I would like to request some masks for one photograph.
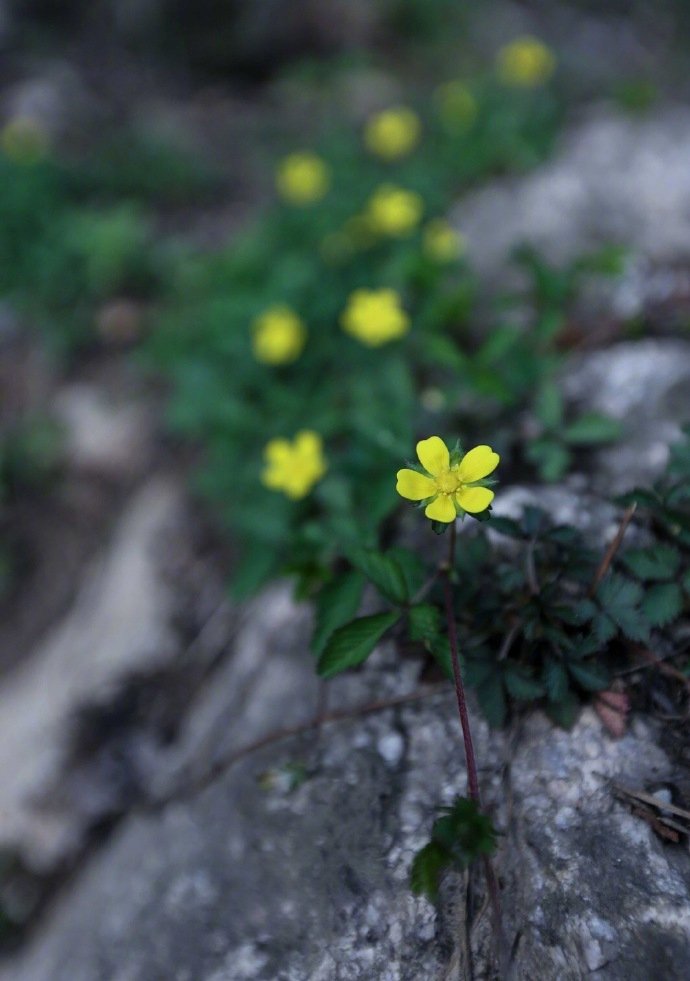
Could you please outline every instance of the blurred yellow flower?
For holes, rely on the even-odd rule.
[[[409,154],[419,142],[421,131],[421,123],[416,113],[409,108],[397,107],[383,111],[371,117],[367,122],[364,133],[365,144],[371,152],[387,161],[397,160]]]
[[[439,86],[434,93],[434,99],[439,116],[448,129],[466,129],[471,125],[477,115],[477,105],[475,97],[468,87],[461,80],[453,80]]]
[[[18,116],[7,122],[0,132],[0,148],[6,157],[16,164],[29,165],[35,163],[45,156],[49,146],[49,141],[47,133],[37,120],[30,117]]]
[[[517,87],[532,88],[542,85],[552,76],[556,66],[556,58],[550,49],[535,37],[524,36],[516,39],[499,50],[497,57],[497,68],[499,77],[505,84]]]
[[[306,341],[306,329],[300,317],[286,305],[275,305],[266,310],[256,318],[252,326],[252,344],[255,357],[259,362],[275,365],[286,364],[295,361],[301,353]]]
[[[376,290],[359,289],[353,292],[341,317],[341,323],[344,330],[364,344],[371,347],[377,347],[401,337],[409,331],[409,318],[401,306],[399,294],[395,290],[383,288]]]
[[[321,200],[327,192],[330,186],[330,168],[321,158],[311,152],[301,152],[288,155],[279,164],[276,175],[276,187],[281,197],[287,202],[297,205],[307,205]]]
[[[432,436],[417,443],[417,456],[426,473],[406,468],[398,471],[396,490],[404,498],[414,501],[428,501],[424,515],[433,520],[448,523],[453,522],[459,514],[466,512],[474,514],[484,511],[491,503],[495,494],[490,488],[476,484],[495,470],[501,458],[488,445],[481,445],[472,449],[457,462],[452,461],[448,448],[440,437]]]
[[[433,219],[426,224],[423,231],[423,251],[431,259],[440,263],[448,263],[456,259],[465,251],[466,245],[464,237],[459,233],[446,221],[442,219]]]
[[[292,444],[289,440],[280,438],[271,440],[264,448],[264,455],[266,466],[261,476],[262,483],[270,489],[280,491],[295,500],[305,497],[326,472],[327,465],[323,455],[323,444],[320,434],[310,430],[304,430],[297,433]]]
[[[411,233],[419,223],[424,209],[423,200],[419,194],[388,184],[383,184],[377,189],[368,202],[366,214],[372,229],[379,234],[395,237],[404,237]]]

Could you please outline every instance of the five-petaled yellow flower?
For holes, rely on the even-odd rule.
[[[262,483],[267,487],[273,490],[281,491],[293,500],[304,498],[327,471],[327,466],[323,454],[323,446],[321,437],[316,431],[304,430],[297,433],[292,443],[286,439],[273,439],[263,448],[266,465],[261,477]]]
[[[253,333],[252,340],[253,351],[257,360],[263,363],[277,365],[291,363],[299,357],[306,342],[306,330],[300,317],[286,305],[277,305],[269,308],[256,318],[252,326]]]
[[[321,158],[310,152],[297,152],[289,155],[280,162],[276,175],[276,188],[283,199],[292,204],[299,205],[307,205],[321,200],[329,190],[330,184],[330,168]]]
[[[385,160],[390,161],[400,159],[412,151],[419,141],[421,130],[421,123],[416,113],[409,108],[397,107],[380,112],[370,118],[366,125],[364,133],[364,140],[367,147],[370,151]]]
[[[459,233],[446,221],[442,219],[435,219],[428,222],[424,228],[423,235],[423,250],[428,257],[436,262],[443,263],[451,262],[459,257],[465,250],[466,244],[463,236]]]
[[[394,237],[404,237],[410,234],[419,223],[424,209],[423,200],[419,194],[388,184],[383,184],[377,189],[369,200],[366,213],[371,227],[377,233]]]
[[[452,80],[441,85],[434,91],[434,99],[440,118],[447,128],[453,130],[460,130],[467,129],[473,122],[477,113],[477,103],[475,97],[469,88],[461,80]]]
[[[476,484],[494,471],[499,462],[499,455],[486,445],[481,445],[472,449],[457,462],[453,461],[446,445],[440,437],[432,436],[417,443],[417,454],[426,474],[407,468],[398,471],[396,491],[404,498],[414,501],[427,501],[424,514],[432,520],[448,523],[453,522],[459,514],[466,512],[474,514],[482,512],[490,505],[494,495],[492,489]]]
[[[497,57],[497,68],[499,76],[505,84],[518,87],[533,88],[544,84],[552,75],[556,66],[556,58],[549,48],[536,38],[529,36],[524,36],[516,39],[499,50]]]
[[[383,288],[376,290],[359,289],[350,294],[346,308],[341,316],[341,322],[343,329],[364,344],[371,347],[377,347],[401,337],[409,331],[409,317],[402,308],[399,294],[395,290]]]

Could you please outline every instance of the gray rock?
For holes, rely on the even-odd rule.
[[[109,703],[130,672],[160,667],[176,650],[171,624],[174,594],[160,576],[157,550],[178,520],[182,502],[176,486],[161,478],[154,478],[136,493],[103,552],[85,572],[83,584],[71,610],[42,641],[38,647],[5,678],[0,689],[0,847],[20,855],[27,867],[48,871],[81,846],[83,834],[91,819],[76,800],[64,801],[61,807],[45,806],[56,781],[59,785],[72,734],[75,713],[86,706]]]
[[[464,792],[465,770],[452,692],[431,694],[413,704],[327,725],[319,742],[303,737],[286,738],[243,757],[208,789],[157,811],[131,816],[54,910],[39,940],[1,974],[3,981],[149,981],[154,978],[200,981],[292,981],[444,978],[458,957],[457,915],[461,893],[451,877],[440,914],[425,900],[412,897],[407,882],[412,855],[427,839],[435,807]],[[586,710],[570,734],[556,729],[540,714],[529,719],[512,747],[504,734],[491,734],[478,716],[474,724],[486,801],[505,837],[498,862],[504,882],[505,921],[512,937],[520,932],[514,973],[517,978],[578,979],[598,969],[603,977],[645,981],[651,975],[680,980],[690,951],[690,868],[686,852],[663,845],[648,826],[612,797],[610,779],[635,787],[670,778],[671,764],[657,745],[654,728],[639,720],[620,742],[607,737],[594,713]],[[491,978],[488,926],[483,920],[473,935],[477,978]],[[362,690],[390,685],[390,662],[384,649],[358,681]],[[265,775],[300,762],[307,764],[306,779],[294,789]],[[296,655],[273,648],[277,672]],[[511,805],[507,811],[503,773],[507,763]]]
[[[622,438],[612,445],[592,453],[592,488],[609,495],[627,490],[636,485],[647,485],[659,476],[668,461],[669,446],[681,436],[680,425],[690,422],[690,343],[678,340],[649,340],[621,343],[602,350],[569,359],[561,377],[565,397],[580,410],[602,412],[620,421],[623,427]]]
[[[603,107],[591,112],[579,125],[567,132],[555,157],[526,176],[497,182],[463,200],[456,208],[453,219],[468,239],[474,264],[487,279],[505,267],[506,256],[516,243],[529,242],[545,252],[551,261],[564,262],[590,250],[612,243],[623,244],[634,253],[661,265],[681,263],[690,256],[690,171],[686,165],[690,154],[690,110],[684,107],[666,108],[647,118],[626,117]]]

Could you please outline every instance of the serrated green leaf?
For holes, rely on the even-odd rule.
[[[359,618],[339,628],[332,634],[318,663],[317,671],[321,677],[328,678],[350,668],[362,664],[372,652],[382,637],[399,619],[401,614],[398,610]]]
[[[567,447],[555,439],[549,438],[543,438],[529,443],[526,448],[526,456],[537,468],[542,479],[548,482],[553,482],[559,479],[567,470],[572,458],[571,453]]]
[[[499,728],[504,724],[507,710],[506,700],[501,675],[497,670],[475,687],[479,704],[491,728]]]
[[[325,585],[320,591],[316,601],[315,622],[311,646],[316,656],[321,654],[331,634],[354,616],[359,608],[365,580],[362,572],[350,571],[339,575],[331,582]]]
[[[403,573],[407,586],[408,596],[413,596],[423,585],[427,568],[425,564],[416,553],[406,548],[400,547],[393,547],[387,554],[396,561]]]
[[[512,519],[501,516],[493,516],[491,522],[491,526],[492,530],[496,531],[508,537],[519,539],[524,537],[523,533],[518,523]]]
[[[644,581],[651,580],[665,580],[673,578],[678,568],[680,561],[680,552],[671,545],[658,544],[651,547],[630,549],[623,554],[622,563],[638,578]]]
[[[530,701],[538,699],[545,695],[545,687],[530,675],[525,669],[512,665],[508,665],[504,670],[503,677],[504,683],[508,692],[513,698],[523,701]]]
[[[410,634],[412,640],[430,644],[438,637],[440,630],[441,615],[437,607],[432,604],[422,603],[411,607],[408,611]]]
[[[605,644],[617,634],[618,630],[617,624],[605,613],[600,613],[594,620],[592,624],[593,635],[596,641],[601,645]]]
[[[654,585],[647,591],[642,602],[642,610],[651,625],[655,627],[661,627],[671,622],[679,616],[683,608],[683,595],[680,586],[676,583],[663,583]]]
[[[433,823],[432,840],[441,846],[446,852],[452,856],[456,865],[463,868],[482,855],[489,854],[495,850],[496,834],[490,819],[480,811],[477,802],[465,797],[457,797],[451,806],[443,809],[443,814]]]
[[[568,670],[570,674],[579,685],[579,686],[587,691],[595,691],[604,690],[609,687],[611,680],[609,672],[601,665],[591,662],[572,662],[568,661]]]
[[[569,689],[568,676],[565,667],[560,661],[550,658],[545,662],[542,673],[543,680],[548,698],[550,702],[555,703],[563,701],[566,697]]]
[[[441,874],[452,862],[452,856],[437,842],[431,841],[415,854],[410,873],[410,884],[412,892],[416,895],[424,895],[433,902],[437,898]]]
[[[547,713],[554,723],[565,729],[571,729],[575,722],[580,708],[580,702],[574,694],[568,693],[566,697],[561,701],[549,704],[546,708]]]
[[[597,413],[587,413],[577,419],[563,430],[563,437],[568,444],[576,446],[608,442],[618,439],[621,434],[621,424],[616,420]]]
[[[402,604],[407,601],[409,594],[406,578],[398,562],[393,556],[373,550],[357,549],[349,553],[348,557],[354,566],[364,574],[384,597],[397,604]]]

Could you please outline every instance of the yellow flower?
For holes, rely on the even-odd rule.
[[[0,147],[5,156],[16,164],[28,165],[36,163],[45,155],[48,149],[48,137],[45,131],[37,121],[30,117],[18,116],[6,123],[0,132]]]
[[[497,68],[499,76],[505,84],[518,87],[531,88],[544,84],[552,75],[556,66],[556,58],[547,46],[532,36],[524,36],[516,39],[499,50],[497,57]]]
[[[252,343],[254,354],[257,360],[263,363],[275,365],[285,364],[295,361],[301,353],[306,341],[306,330],[302,321],[288,306],[277,305],[267,309],[254,320]]]
[[[457,462],[452,461],[448,448],[440,437],[432,436],[417,443],[417,454],[426,474],[410,469],[403,469],[397,472],[397,492],[404,498],[414,501],[428,500],[424,514],[432,520],[448,523],[453,522],[458,514],[465,512],[475,514],[484,511],[494,498],[494,492],[488,488],[476,484],[495,470],[500,458],[488,445],[481,445],[472,449]]]
[[[280,491],[295,500],[305,497],[326,472],[327,467],[323,454],[323,446],[321,436],[312,430],[304,430],[297,433],[292,443],[286,439],[273,439],[263,448],[266,465],[261,477],[262,483],[270,489]]]
[[[421,130],[421,123],[416,113],[408,108],[398,107],[383,111],[371,117],[367,122],[364,133],[364,140],[367,147],[371,152],[385,160],[390,161],[400,159],[412,151],[419,141]]]
[[[459,233],[446,221],[442,219],[434,219],[426,224],[423,235],[423,248],[426,255],[431,259],[440,263],[451,262],[459,257],[465,250],[465,241],[463,236]]]
[[[401,337],[409,331],[409,318],[401,306],[399,294],[391,289],[366,290],[361,288],[350,295],[346,308],[341,317],[342,328],[367,346],[377,347]]]
[[[309,152],[300,152],[291,154],[284,158],[279,165],[276,175],[276,185],[279,193],[283,199],[292,204],[299,205],[307,205],[321,200],[327,192],[330,186],[330,170],[327,164],[318,156]]]
[[[467,86],[461,80],[453,80],[439,86],[434,93],[434,98],[439,116],[448,129],[467,129],[475,119],[477,112],[477,105],[475,97]]]
[[[372,229],[380,234],[396,237],[404,237],[411,233],[418,224],[422,216],[424,205],[421,196],[416,193],[388,184],[383,184],[377,189],[370,199],[367,208],[367,215]]]

